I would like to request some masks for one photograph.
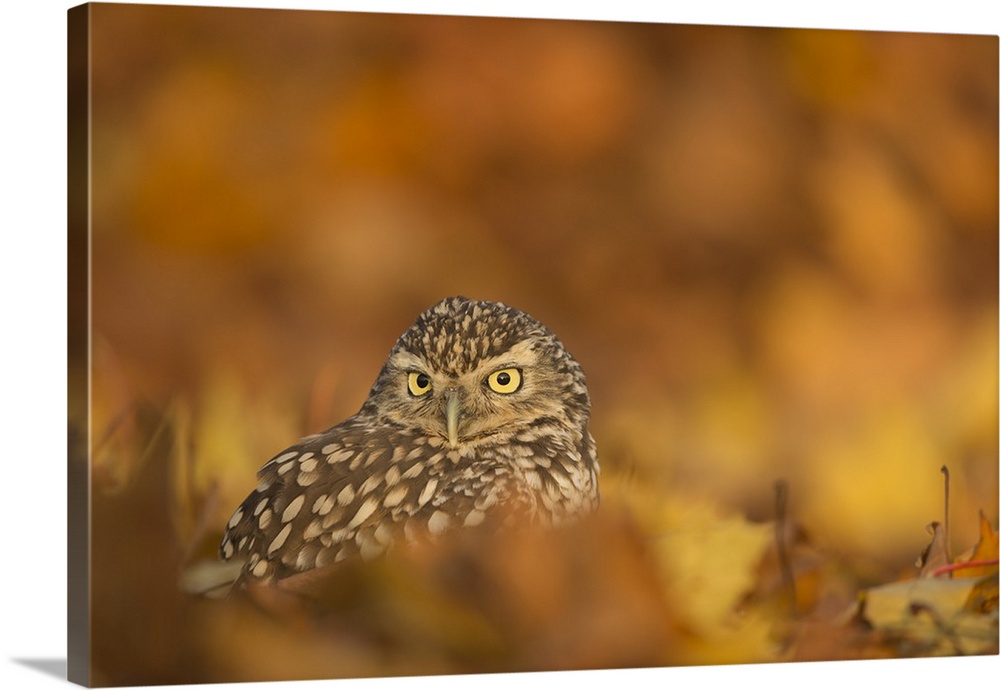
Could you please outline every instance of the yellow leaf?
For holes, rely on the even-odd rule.
[[[967,603],[976,591],[978,583],[971,579],[922,578],[893,583],[870,589],[861,596],[861,616],[875,628],[905,639],[912,645],[919,645],[928,653],[946,654],[961,653],[982,653],[996,645],[997,620],[995,615],[984,615],[968,610]]]
[[[676,602],[683,608],[690,625],[702,633],[712,634],[731,622],[738,604],[753,588],[757,580],[757,568],[772,538],[772,525],[751,523],[741,516],[721,517],[710,506],[693,506],[677,527],[656,538],[655,547],[669,592],[683,593]]]

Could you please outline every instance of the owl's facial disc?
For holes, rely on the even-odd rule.
[[[552,367],[546,362],[539,362],[540,354],[529,341],[520,341],[499,355],[482,359],[471,366],[456,369],[445,367],[437,357],[401,349],[395,353],[388,375],[393,381],[388,393],[397,404],[392,406],[401,422],[417,423],[425,433],[441,437],[451,449],[466,443],[490,442],[489,437],[502,428],[518,423],[524,423],[541,416],[556,416],[560,414],[560,400],[544,393],[558,384],[547,370]]]

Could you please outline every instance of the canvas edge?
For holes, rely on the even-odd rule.
[[[90,302],[89,298],[90,276],[89,246],[90,214],[89,136],[90,132],[90,4],[69,8],[67,12],[67,291],[68,442],[67,455],[67,680],[87,687],[90,683],[90,471]]]

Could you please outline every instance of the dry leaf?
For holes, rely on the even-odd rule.
[[[927,525],[927,530],[932,536],[931,542],[917,560],[916,565],[920,568],[919,577],[931,577],[938,568],[948,565],[950,561],[947,554],[947,533],[941,524],[935,521]]]
[[[989,575],[996,575],[998,571],[998,534],[992,530],[992,527],[981,510],[979,514],[980,528],[980,539],[969,557],[956,562],[982,563],[982,565],[958,568],[953,572],[953,577],[960,578],[979,578]]]
[[[740,604],[757,584],[760,563],[773,538],[773,525],[752,523],[741,516],[721,516],[711,505],[690,506],[682,522],[653,541],[666,590],[675,596],[678,615],[695,634],[688,652],[696,663],[742,663],[772,659],[776,650],[770,631],[775,622],[772,616],[756,611],[739,611]]]
[[[859,612],[862,618],[877,630],[885,632],[899,640],[901,651],[914,650],[926,655],[975,654],[986,653],[997,648],[997,616],[970,611],[967,605],[977,589],[978,582],[970,579],[921,578],[885,585],[870,589],[862,595]]]

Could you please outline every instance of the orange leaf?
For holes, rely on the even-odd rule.
[[[966,563],[977,564],[955,570],[952,577],[977,578],[998,573],[998,568],[997,562],[998,556],[998,534],[994,531],[981,509],[979,513],[980,523],[980,539]]]

